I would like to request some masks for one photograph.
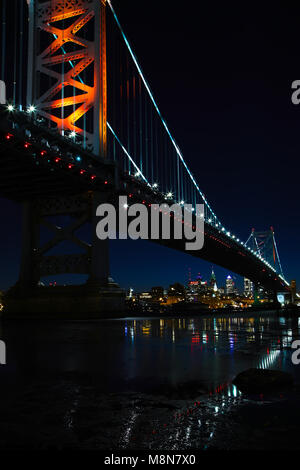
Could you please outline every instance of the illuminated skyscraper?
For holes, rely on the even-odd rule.
[[[234,292],[234,282],[231,276],[229,274],[226,279],[226,294],[233,294]]]
[[[244,295],[247,297],[253,297],[253,282],[246,278],[244,278]]]
[[[217,292],[218,289],[217,288],[216,278],[213,267],[212,266],[212,271],[210,281],[210,288],[215,292]]]

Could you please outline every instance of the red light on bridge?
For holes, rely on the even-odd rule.
[[[43,151],[40,152],[41,157],[42,156],[46,155],[47,152],[43,150]]]
[[[104,184],[107,185],[108,183],[108,181],[105,181]]]
[[[69,164],[68,167],[68,169],[71,169],[75,166],[73,164]]]
[[[84,175],[84,174],[86,171],[82,169],[81,171],[80,169],[80,175]]]
[[[91,177],[90,177],[92,181],[96,179],[96,175],[91,175]]]
[[[56,158],[55,159],[55,163],[59,163],[61,160],[62,159],[58,157]]]
[[[25,142],[24,147],[24,148],[28,149],[30,146],[31,145],[27,142]]]
[[[6,136],[6,140],[10,140],[13,136],[12,134],[8,133]]]

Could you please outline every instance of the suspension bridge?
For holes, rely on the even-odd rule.
[[[118,195],[126,195],[130,205],[137,202],[150,206],[154,204],[191,203],[195,224],[196,204],[204,204],[204,212],[198,216],[204,218],[205,236],[204,247],[192,255],[222,266],[245,277],[275,293],[289,290],[289,285],[283,274],[273,229],[266,235],[253,231],[246,243],[228,228],[216,214],[201,189],[162,114],[136,56],[119,20],[111,0],[25,0],[10,2],[2,0],[1,55],[1,78],[2,95],[0,109],[0,196],[21,203],[23,208],[22,256],[19,280],[8,294],[10,309],[26,311],[35,311],[76,309],[81,312],[118,309],[123,295],[122,290],[110,279],[108,242],[96,238],[96,207],[103,201],[116,203]],[[41,277],[63,273],[87,274],[89,278],[85,285],[77,287],[76,294],[69,286],[55,289],[55,298],[50,300],[45,288],[38,287]],[[65,240],[82,249],[80,253],[53,255],[50,251]],[[183,251],[185,240],[156,240],[156,242]],[[91,225],[90,241],[82,240],[76,232],[87,223]],[[42,226],[53,232],[53,238],[42,244],[39,235]],[[69,226],[59,227],[50,218],[54,216],[65,216],[69,221]]]

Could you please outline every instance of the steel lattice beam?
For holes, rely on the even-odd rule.
[[[107,146],[107,89],[106,50],[106,0],[53,0],[41,3],[37,0],[31,0],[29,10],[29,46],[27,98],[28,106],[35,105],[37,113],[56,125],[59,132],[72,131],[84,137],[85,142],[92,147],[93,151],[96,155],[106,156]],[[93,109],[93,121],[88,129],[78,121]],[[85,26],[92,34],[92,41],[79,36]],[[93,68],[89,78],[82,79],[81,76],[91,64]],[[48,77],[50,85],[42,87],[42,75]],[[64,96],[66,87],[72,87],[69,96]],[[52,69],[54,65],[61,66],[59,71]],[[47,34],[50,44],[41,36]],[[76,50],[66,51],[65,47],[71,47]],[[41,44],[41,51],[37,51],[37,44]],[[60,109],[60,114],[54,111]]]

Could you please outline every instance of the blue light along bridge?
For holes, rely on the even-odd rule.
[[[37,313],[54,311],[97,314],[101,311],[120,309],[124,298],[123,291],[110,279],[108,242],[96,239],[96,206],[105,201],[116,203],[119,195],[127,195],[131,203],[140,202],[149,206],[154,203],[184,203],[204,205],[205,239],[204,249],[191,254],[234,271],[273,292],[288,291],[290,286],[283,276],[273,230],[268,239],[272,247],[270,256],[259,238],[252,234],[247,242],[243,242],[224,225],[213,210],[190,170],[161,112],[129,42],[121,26],[110,0],[24,0],[12,2],[2,0],[1,61],[1,79],[6,85],[6,95],[0,108],[0,196],[23,203],[22,259],[19,280],[7,295],[7,312]],[[77,287],[56,287],[55,292],[38,286],[41,277],[63,273],[89,274],[87,284]],[[71,242],[82,251],[64,255],[51,255],[51,250],[64,241]],[[80,239],[76,232],[91,221],[91,237],[89,242]],[[185,240],[157,240],[156,242],[183,251]],[[53,239],[41,245],[39,234],[42,225],[53,232]],[[67,216],[72,222],[64,228],[58,226],[49,219],[59,215]]]

